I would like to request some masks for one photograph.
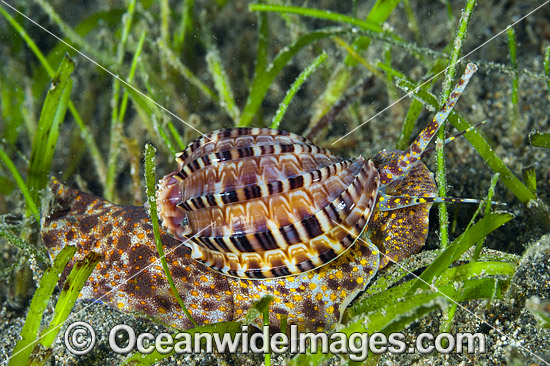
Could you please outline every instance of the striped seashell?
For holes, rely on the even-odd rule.
[[[302,273],[324,265],[345,252],[364,229],[373,210],[379,185],[379,175],[373,163],[361,157],[350,160],[338,158],[325,149],[316,146],[306,139],[293,133],[263,128],[237,128],[217,131],[196,140],[176,156],[178,170],[168,175],[161,181],[157,194],[160,216],[166,229],[191,249],[193,258],[227,275],[251,279],[279,277]]]

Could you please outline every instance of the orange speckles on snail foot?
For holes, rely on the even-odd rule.
[[[158,256],[150,222],[143,207],[123,206],[114,205],[100,198],[62,186],[56,181],[53,191],[62,193],[56,196],[56,207],[44,221],[41,234],[49,253],[54,256],[66,245],[76,245],[84,251],[92,250],[106,254],[91,276],[95,281],[88,281],[82,290],[80,299],[91,299],[98,300],[120,311],[141,313],[162,323],[175,325],[181,329],[189,329],[191,325],[171,292],[167,281],[156,260]],[[355,245],[343,255],[320,269],[299,275],[281,278],[251,281],[225,276],[204,266],[190,257],[190,250],[179,242],[162,231],[161,237],[165,248],[166,258],[176,286],[186,306],[193,311],[193,316],[199,325],[222,321],[238,320],[245,316],[253,301],[267,294],[275,294],[276,299],[270,307],[270,321],[273,329],[279,329],[281,315],[286,314],[289,324],[298,324],[301,330],[329,329],[338,322],[345,305],[363,289],[374,274],[379,262],[377,249],[371,244],[359,243]],[[75,259],[81,259],[84,254],[78,253],[65,271],[60,283],[64,281]],[[71,229],[75,229],[70,239],[66,239],[66,235]],[[342,293],[347,294],[347,298],[342,300]],[[93,210],[88,209],[94,201]]]

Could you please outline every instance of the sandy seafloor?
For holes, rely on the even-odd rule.
[[[524,307],[525,300],[533,295],[550,299],[550,230],[539,209],[520,203],[503,184],[498,183],[494,200],[507,203],[501,210],[513,213],[515,218],[487,238],[485,245],[493,250],[517,255],[520,265],[504,301],[472,301],[457,311],[453,331],[483,332],[487,337],[487,354],[384,355],[379,362],[384,365],[470,364],[491,365],[536,365],[550,362],[550,331],[539,328],[533,317]],[[456,107],[470,122],[489,121],[482,129],[496,153],[517,177],[525,167],[534,166],[537,178],[537,192],[542,203],[550,204],[550,149],[529,146],[528,136],[532,131],[550,132],[550,94],[547,81],[537,76],[544,73],[543,54],[550,45],[550,4],[515,25],[519,69],[530,71],[519,75],[519,119],[512,118],[510,103],[511,74],[489,66],[490,62],[509,66],[508,49],[505,33],[492,40],[466,58],[481,67]],[[216,44],[229,75],[237,103],[242,109],[247,92],[246,75],[252,75],[256,38],[256,16],[247,11],[247,1],[234,1],[227,4],[211,21],[212,39]],[[324,49],[329,55],[329,65],[312,76],[295,98],[281,127],[299,133],[304,131],[314,110],[314,102],[323,90],[332,70],[345,56],[344,52],[328,39],[300,52],[271,87],[264,103],[264,121],[268,122],[293,79]],[[164,327],[140,318],[120,313],[101,304],[78,303],[73,310],[77,318],[92,323],[101,337],[92,354],[76,358],[67,351],[58,336],[52,360],[54,365],[71,364],[94,365],[117,364],[125,358],[110,351],[105,339],[109,328],[122,322],[141,330],[159,334]],[[75,56],[77,67],[72,95],[76,105],[81,106],[103,153],[107,156],[110,89],[112,83],[108,76],[80,56]],[[465,139],[458,139],[447,148],[447,178],[450,196],[480,198],[485,196],[493,173]],[[480,1],[474,13],[463,52],[470,52],[543,2],[539,1]],[[338,154],[372,156],[384,148],[393,148],[409,103],[407,99],[378,116],[351,136],[344,147],[336,149]],[[34,286],[30,284],[27,291],[22,291],[12,277],[0,283],[0,359],[3,363],[11,353],[23,324]],[[166,86],[166,97],[158,102],[177,113],[191,118],[199,129],[208,130],[231,126],[232,122],[223,108],[180,89],[178,84]],[[375,80],[374,85],[352,103],[352,108],[339,114],[333,122],[326,144],[384,108],[392,101],[382,80]],[[441,51],[453,35],[445,6],[438,2],[411,2],[421,35],[421,46]],[[278,14],[270,14],[270,57],[306,29],[318,28],[332,23],[303,19],[282,21]],[[5,43],[7,32],[13,32],[4,19],[0,18],[0,49],[2,74],[5,78],[11,69],[31,69],[37,64],[30,51],[22,59],[20,48]],[[88,15],[101,9],[124,7],[121,2],[113,1],[100,5],[90,1],[79,3],[53,1],[52,5],[69,25],[75,26]],[[171,357],[165,364],[227,365],[258,364],[263,361],[263,356],[240,355],[226,356],[202,355]],[[101,195],[101,190],[88,159],[84,158],[67,179],[68,183]],[[427,71],[414,57],[398,48],[393,48],[393,65],[416,81]],[[451,221],[457,226],[450,234],[453,238],[461,234],[475,210],[475,205],[450,206]],[[424,331],[438,333],[441,313],[436,311],[405,329],[408,338]],[[414,39],[407,25],[404,7],[400,5],[387,22],[397,33],[409,40]],[[58,175],[65,172],[67,157],[74,152],[68,144],[60,144],[51,170]],[[304,4],[351,15],[352,1],[337,2],[328,0]],[[0,196],[0,213],[21,213],[22,203],[19,195]],[[24,27],[46,53],[56,43],[50,37],[27,22]],[[125,132],[143,146],[142,128],[135,112],[130,111]],[[36,4],[27,7],[14,1],[35,19],[56,32],[61,32]],[[121,173],[117,185],[120,190],[120,203],[135,203],[133,193],[128,188],[129,176]],[[426,250],[438,246],[437,209],[432,209]],[[7,268],[19,252],[0,240],[0,266]],[[203,62],[204,52],[197,51],[194,64],[196,75],[209,85],[213,85]],[[91,46],[99,47],[111,28],[94,29],[86,38]],[[383,58],[384,46],[375,41],[364,56],[370,63]],[[414,269],[425,266],[434,256],[425,250],[406,263]],[[173,170],[171,156],[158,156],[158,176]],[[75,123],[68,117],[60,137],[70,142]],[[358,2],[357,13],[363,18],[373,2]],[[18,145],[22,155],[31,155],[27,137]],[[353,80],[361,80],[371,76],[363,69],[356,69]],[[463,1],[450,1],[454,14],[459,16]],[[148,35],[153,43],[159,29],[152,27]],[[171,93],[182,95],[183,106],[170,97]],[[20,173],[26,171],[24,159],[18,159]],[[428,121],[432,114],[424,111],[419,120]],[[204,9],[204,1],[197,1],[197,13]],[[44,319],[49,320],[53,309],[50,305]],[[425,159],[433,172],[434,159]],[[272,359],[273,365],[283,362],[280,357]],[[34,111],[38,120],[41,100]],[[1,175],[10,176],[2,165]],[[339,364],[339,359],[333,358],[330,364]],[[32,85],[32,79],[21,81]],[[532,357],[526,349],[541,358]]]

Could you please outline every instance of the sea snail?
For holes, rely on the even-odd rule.
[[[261,128],[246,128],[215,131],[194,141],[176,157],[178,169],[161,180],[157,194],[159,215],[166,230],[162,235],[167,260],[178,291],[198,324],[243,318],[253,302],[266,294],[275,295],[270,310],[270,325],[277,330],[283,317],[303,330],[327,330],[338,322],[344,309],[355,296],[366,287],[379,268],[417,252],[425,242],[428,228],[428,213],[432,202],[439,202],[433,177],[420,159],[428,144],[450,112],[477,67],[468,63],[465,73],[444,106],[406,151],[383,151],[370,161],[360,157],[345,161],[293,133]],[[174,298],[159,262],[150,220],[143,207],[117,206],[98,197],[69,188],[54,180],[52,187],[56,203],[50,215],[43,220],[42,237],[52,257],[66,245],[78,245],[77,260],[91,250],[104,255],[81,292],[81,298],[99,300],[122,311],[139,313],[180,329],[192,327]]]

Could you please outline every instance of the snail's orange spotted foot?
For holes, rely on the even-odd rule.
[[[80,300],[98,300],[120,311],[141,314],[156,321],[182,329],[190,328],[191,324],[179,306],[169,287],[159,262],[150,219],[143,207],[113,205],[101,198],[67,187],[56,181],[50,186],[55,197],[52,212],[43,220],[42,233],[43,240],[51,256],[55,256],[65,245],[76,245],[78,249],[75,259],[81,259],[89,250],[102,253],[103,257],[82,290]],[[199,325],[243,319],[254,301],[267,294],[273,295],[275,299],[270,308],[270,324],[274,331],[279,330],[282,317],[287,317],[288,324],[297,324],[301,331],[311,331],[330,330],[340,320],[342,312],[350,301],[366,287],[378,268],[378,251],[372,244],[360,242],[342,256],[327,265],[304,274],[275,279],[257,280],[252,281],[225,276],[192,259],[188,248],[162,231],[162,241],[165,246],[166,258],[176,286],[185,304]],[[74,263],[73,259],[65,271],[66,275]]]
[[[380,269],[392,262],[398,262],[420,251],[424,245],[428,234],[429,222],[429,212],[433,203],[420,204],[387,211],[376,210],[373,214],[369,223],[367,234],[372,242],[378,247],[381,253],[380,258]],[[387,189],[386,194],[390,196],[406,196],[437,197],[437,188],[433,175],[422,162],[418,162],[404,178]],[[380,166],[402,151],[381,151],[373,160],[376,166]]]

